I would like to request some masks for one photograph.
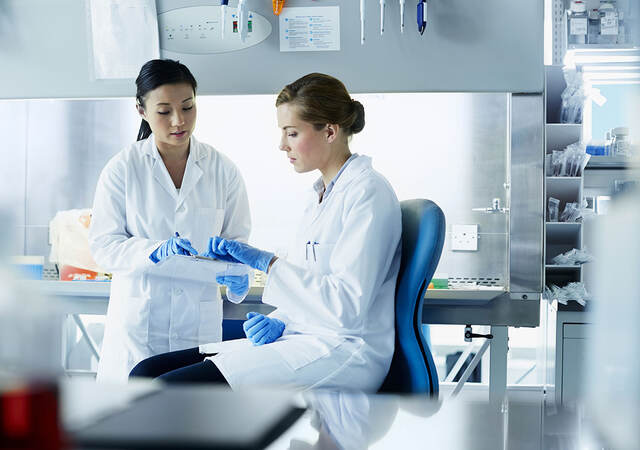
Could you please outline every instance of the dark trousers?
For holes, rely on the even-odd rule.
[[[129,377],[138,377],[157,378],[167,382],[180,383],[221,383],[228,384],[225,378],[214,363],[205,359],[209,355],[201,354],[198,347],[188,349],[170,352],[153,356],[142,361],[135,366],[130,373]]]

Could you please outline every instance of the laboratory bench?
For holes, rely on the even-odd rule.
[[[136,381],[127,385],[101,385],[85,380],[62,380],[59,386],[60,419],[64,435],[75,449],[106,448],[204,449],[208,448],[249,449],[365,449],[431,448],[495,450],[500,448],[527,449],[577,448],[588,438],[594,442],[588,423],[571,410],[545,409],[544,395],[539,391],[513,393],[501,402],[491,403],[481,394],[471,391],[454,399],[442,392],[438,401],[422,395],[374,395],[356,391],[332,391],[322,390],[299,392],[272,389],[235,392],[225,387],[213,385],[192,385],[168,386],[144,380]]]
[[[56,306],[65,314],[89,314],[106,315],[110,291],[110,282],[96,281],[24,281],[55,301]],[[478,289],[430,289],[426,291],[424,305],[428,308],[435,306],[443,307],[450,306],[479,306],[504,296],[505,292],[503,288],[499,287],[492,288],[485,287]],[[227,301],[223,303],[224,318],[232,320],[244,320],[247,312],[256,311],[265,314],[270,312],[275,308],[260,301],[264,288],[260,286],[252,286],[246,299],[241,304],[235,304]],[[222,286],[221,291],[223,299],[226,299],[226,288]]]
[[[485,287],[470,289],[430,289],[426,291],[423,306],[423,324],[460,324],[491,325],[491,339],[484,344],[485,351],[491,345],[489,370],[490,378],[491,398],[503,396],[506,389],[508,338],[507,326],[515,319],[523,326],[537,326],[539,315],[539,298],[519,298],[527,296],[514,296],[500,287]],[[29,284],[54,301],[64,321],[68,316],[75,324],[92,355],[99,361],[100,357],[100,348],[88,331],[80,315],[106,315],[111,282],[76,281],[28,281]],[[245,336],[241,326],[248,312],[252,311],[267,314],[274,310],[273,306],[261,302],[263,286],[252,286],[246,300],[239,304],[223,301],[223,340],[241,338]],[[62,346],[62,366],[69,375],[77,372],[82,375],[91,373],[84,370],[75,371],[70,368],[69,352],[75,345],[75,332],[71,332],[60,323],[63,331]],[[224,286],[221,291],[226,299]]]

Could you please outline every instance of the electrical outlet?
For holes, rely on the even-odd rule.
[[[478,251],[478,227],[477,223],[472,225],[452,225],[452,238],[451,251]]]

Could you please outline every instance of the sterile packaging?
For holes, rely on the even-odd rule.
[[[551,262],[555,265],[578,265],[590,262],[594,260],[593,256],[587,252],[585,248],[581,249],[575,249],[576,248],[558,255],[552,258]]]
[[[565,207],[560,215],[559,222],[576,222],[581,217],[579,209],[576,202],[566,202]]]
[[[566,305],[571,300],[575,301],[584,306],[591,297],[587,291],[583,283],[579,282],[573,282],[561,287],[554,285],[546,286],[543,292],[542,298],[550,302],[556,300],[560,303]]]
[[[583,86],[583,81],[582,74],[573,67],[565,67],[563,70],[564,76],[567,86],[561,95],[562,102],[561,109],[561,123],[582,123],[582,114],[584,103],[586,99],[586,95]]]
[[[20,278],[24,279],[39,280],[43,279],[44,256],[20,256],[13,256],[11,259],[11,264],[16,270]]]
[[[595,216],[593,209],[589,208],[587,201],[583,199],[582,204],[575,202],[567,202],[564,209],[560,215],[559,222],[576,222],[583,221],[592,217]]]
[[[548,202],[548,221],[551,222],[556,222],[558,221],[559,213],[559,208],[560,200],[557,199],[552,197],[549,197]]]
[[[110,278],[108,274],[97,266],[90,252],[88,241],[88,234],[91,217],[91,209],[74,209],[63,211],[59,211],[49,225],[49,235],[51,250],[49,258],[50,262],[59,264],[60,280],[64,281],[83,280],[106,280]]]

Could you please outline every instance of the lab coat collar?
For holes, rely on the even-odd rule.
[[[354,154],[348,165],[344,169],[340,175],[336,180],[331,192],[338,192],[344,190],[349,185],[351,181],[358,177],[362,172],[372,169],[371,158],[367,156]],[[322,178],[319,178],[314,185],[314,191],[317,183],[322,183]],[[324,186],[323,183],[319,186]]]
[[[197,184],[203,173],[197,162],[205,156],[206,152],[203,146],[192,136],[190,142],[190,150],[179,194],[176,189],[158,151],[153,134],[143,143],[143,152],[148,155],[154,158],[153,166],[152,170],[154,178],[176,202],[176,209],[180,207],[184,200]]]
[[[190,139],[190,149],[189,158],[193,157],[195,161],[198,161],[205,157],[207,153],[202,145],[200,145],[199,141],[192,135]],[[152,133],[145,141],[142,149],[144,153],[156,159],[161,159],[160,155],[155,142],[155,138]]]

